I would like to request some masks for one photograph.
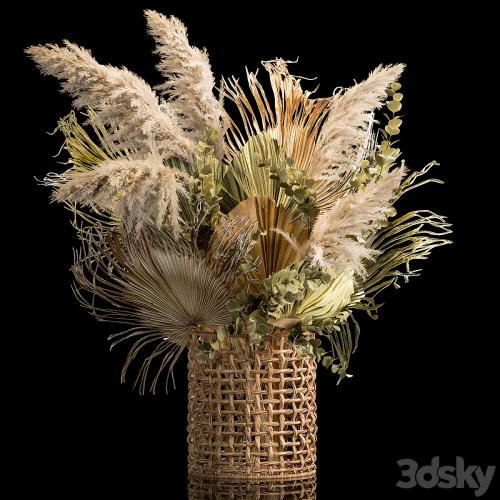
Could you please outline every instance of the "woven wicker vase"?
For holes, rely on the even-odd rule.
[[[190,475],[203,478],[232,480],[236,481],[254,479],[271,481],[313,477],[316,472],[316,360],[312,357],[298,357],[294,347],[287,341],[287,331],[281,330],[266,340],[264,349],[250,348],[245,337],[231,337],[226,348],[220,351],[216,359],[201,363],[197,361],[198,338],[193,338],[188,351],[188,471]],[[205,340],[214,340],[215,333],[201,333]]]

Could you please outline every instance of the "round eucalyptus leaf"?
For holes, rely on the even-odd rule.
[[[402,107],[401,103],[397,101],[392,100],[387,102],[387,106],[391,112],[398,112]]]
[[[386,132],[391,135],[397,135],[400,133],[400,129],[395,127],[392,127],[388,125],[386,125],[385,128]]]
[[[401,126],[402,122],[403,121],[399,118],[393,118],[388,122],[388,126],[389,126],[392,128],[398,128]]]

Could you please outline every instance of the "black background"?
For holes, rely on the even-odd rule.
[[[397,459],[410,457],[423,465],[439,454],[442,463],[453,464],[458,454],[469,464],[496,464],[498,412],[494,407],[498,394],[495,340],[497,333],[495,277],[498,263],[496,245],[496,196],[498,149],[495,137],[498,83],[489,76],[492,58],[491,14],[477,3],[474,11],[455,8],[439,16],[431,5],[421,4],[407,12],[397,4],[375,4],[367,11],[362,5],[263,3],[222,4],[218,2],[184,4],[148,1],[127,6],[122,2],[81,3],[31,7],[18,5],[3,21],[13,27],[14,42],[2,107],[11,132],[2,149],[11,156],[3,171],[15,177],[4,184],[4,218],[13,227],[3,234],[9,300],[5,306],[5,337],[15,343],[3,356],[12,361],[5,380],[15,399],[4,410],[15,424],[6,435],[15,442],[10,461],[22,476],[16,483],[16,498],[29,491],[69,499],[77,493],[115,498],[135,490],[138,498],[186,499],[186,372],[184,359],[176,369],[177,390],[167,395],[139,396],[128,383],[120,386],[119,373],[124,351],[108,352],[107,335],[117,330],[111,325],[99,324],[78,307],[70,291],[70,267],[75,239],[64,207],[48,203],[48,189],[37,186],[34,178],[61,168],[54,158],[62,137],[46,135],[70,108],[70,99],[58,93],[56,80],[41,76],[20,50],[27,45],[67,39],[91,49],[98,62],[126,66],[154,85],[162,80],[154,68],[153,43],[145,33],[143,7],[178,16],[187,26],[192,44],[207,48],[216,77],[233,74],[244,76],[244,67],[254,70],[262,60],[280,57],[300,60],[292,69],[295,74],[319,78],[321,95],[328,95],[337,86],[362,80],[379,63],[405,62],[408,66],[402,79],[405,115],[401,143],[407,164],[415,170],[434,158],[442,164],[434,172],[447,183],[443,186],[428,185],[406,199],[400,208],[428,208],[447,215],[454,225],[453,245],[435,250],[431,260],[422,263],[423,274],[398,291],[388,290],[379,321],[361,317],[362,336],[349,371],[355,376],[337,387],[329,373],[320,369],[318,384],[318,500],[370,493],[392,498],[474,498],[471,490],[399,490]],[[499,482],[498,474],[485,498],[491,498]]]

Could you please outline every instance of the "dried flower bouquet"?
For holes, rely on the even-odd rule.
[[[60,119],[58,128],[64,135],[69,167],[62,173],[49,173],[43,183],[54,188],[52,198],[70,208],[81,245],[73,264],[75,296],[97,319],[127,325],[127,329],[110,337],[113,343],[130,342],[132,346],[123,369],[123,380],[130,364],[142,355],[137,381],[141,392],[155,389],[161,379],[167,388],[173,367],[183,350],[190,345],[190,366],[204,373],[193,386],[193,394],[210,379],[202,366],[221,367],[237,350],[261,360],[248,371],[263,377],[279,365],[275,352],[286,352],[295,368],[298,360],[309,359],[305,371],[316,368],[316,360],[342,380],[347,375],[349,360],[358,343],[358,310],[377,318],[377,295],[383,290],[419,273],[410,267],[412,261],[427,258],[433,248],[449,243],[450,226],[443,217],[425,209],[399,215],[393,206],[406,192],[436,179],[425,177],[435,162],[411,173],[400,158],[397,140],[402,122],[402,93],[399,81],[403,64],[375,68],[366,80],[322,98],[314,97],[281,59],[263,62],[272,93],[266,92],[257,73],[247,72],[246,86],[233,77],[221,81],[217,95],[207,53],[189,45],[185,27],[178,19],[146,10],[147,23],[159,56],[158,69],[166,81],[154,89],[129,70],[98,64],[88,51],[71,43],[28,47],[27,52],[44,73],[57,77],[79,111]],[[285,470],[289,444],[273,436],[257,446],[267,450],[266,471]],[[277,416],[262,420],[262,412],[255,414],[272,435]],[[245,379],[246,405],[256,388]],[[270,377],[267,388],[279,394],[279,383]],[[304,391],[315,382],[309,376]],[[248,454],[238,462],[248,465]],[[283,360],[282,375],[290,362]],[[294,448],[296,463],[301,456]],[[315,410],[309,401],[307,412]]]

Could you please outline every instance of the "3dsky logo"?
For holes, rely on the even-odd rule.
[[[449,465],[440,466],[439,462],[440,458],[437,456],[432,458],[430,465],[419,467],[417,462],[408,458],[399,460],[397,463],[401,469],[402,479],[395,483],[397,487],[408,489],[417,486],[427,489],[436,487],[446,489],[457,488],[462,489],[467,487],[474,490],[475,497],[481,497],[489,488],[496,466],[487,466],[485,473],[480,466],[475,465],[465,466],[465,460],[461,457],[456,457],[456,467]]]

